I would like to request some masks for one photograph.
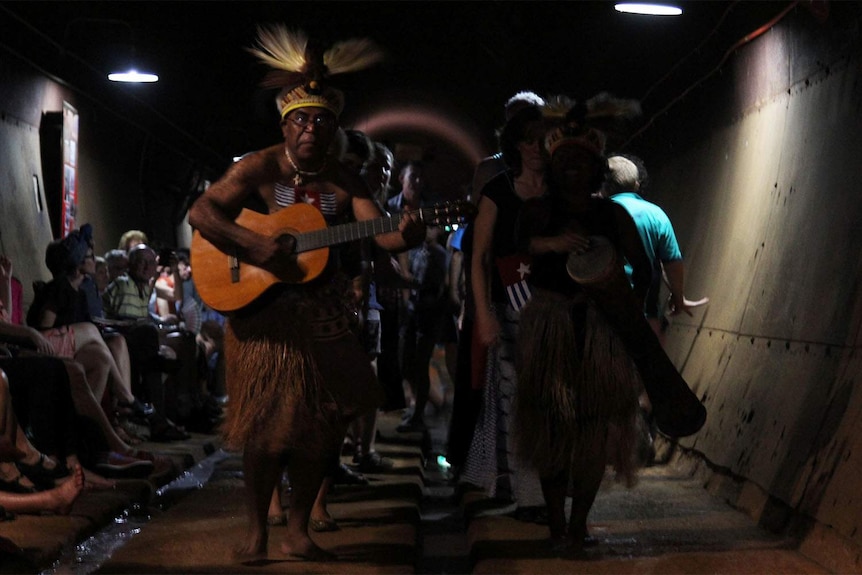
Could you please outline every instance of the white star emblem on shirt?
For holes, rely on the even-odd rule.
[[[521,279],[523,280],[525,276],[526,275],[531,273],[530,267],[527,263],[521,262],[517,270],[517,271],[520,275]]]
[[[306,193],[304,193],[301,198],[301,199],[304,203],[314,205],[315,201],[313,197],[311,197]]]

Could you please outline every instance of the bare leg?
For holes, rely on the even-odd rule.
[[[368,412],[358,417],[351,423],[355,434],[354,439],[357,457],[360,458],[369,454],[374,450],[374,443],[377,426],[377,410],[373,409]]]
[[[116,399],[120,400],[126,403],[130,403],[134,401],[134,396],[131,389],[131,364],[126,339],[118,334],[110,336],[104,340],[111,355],[114,361],[115,368],[111,370],[111,389]]]
[[[243,466],[246,489],[246,504],[249,522],[249,526],[245,541],[236,549],[236,553],[239,558],[248,559],[265,557],[267,552],[267,511],[282,468],[277,456],[260,451],[248,446],[243,453]]]
[[[94,342],[90,342],[82,346],[78,346],[75,353],[74,360],[78,362],[84,367],[86,379],[95,397],[100,400],[103,396],[107,387],[108,379],[110,375],[110,354],[103,343],[100,345]]]
[[[416,357],[412,377],[413,389],[415,396],[415,405],[413,414],[410,421],[415,424],[424,424],[424,414],[425,408],[428,402],[430,390],[430,381],[429,366],[436,343],[435,338],[430,335],[423,334],[418,337],[416,348]]]
[[[271,525],[279,525],[285,523],[285,515],[281,504],[280,491],[280,484],[277,482],[271,497],[267,514],[267,523]]]
[[[541,478],[541,484],[543,495],[547,506],[548,520],[551,540],[554,545],[564,542],[566,536],[565,500],[569,475],[567,469],[551,477]]]
[[[315,521],[330,522],[335,522],[328,510],[327,505],[327,499],[332,483],[332,476],[325,476],[319,489],[312,508],[310,519]]]
[[[573,469],[577,470],[573,475],[573,497],[571,513],[569,524],[569,535],[571,539],[571,550],[577,553],[582,551],[587,532],[587,518],[603,479],[607,457],[605,441],[604,437],[594,444],[591,449],[586,451],[583,457],[573,463]]]
[[[14,412],[6,374],[0,369],[0,436],[4,437],[8,442],[10,454],[14,452],[15,457],[10,457],[7,461],[17,461],[30,465],[40,464],[49,471],[57,466],[57,462],[49,457],[42,460],[43,455],[32,445],[19,425]],[[9,466],[0,474],[4,480],[10,480],[19,475],[13,466]],[[19,481],[26,486],[33,486],[30,481],[23,477]]]
[[[133,449],[119,437],[110,422],[100,403],[93,393],[89,385],[83,367],[75,361],[70,359],[65,359],[64,363],[69,377],[72,399],[77,413],[91,419],[97,423],[105,438],[111,450],[128,455]]]
[[[126,357],[122,360],[125,372],[121,370],[114,358],[111,351],[94,324],[88,323],[74,323],[76,352],[75,359],[83,364],[87,373],[87,377],[96,398],[100,401],[108,385],[109,377],[112,384],[112,390],[116,395],[117,399],[127,402],[133,401],[134,397],[131,392],[131,382],[130,365],[128,357],[128,350],[123,337],[111,338],[120,341],[111,344],[116,347],[116,352]]]
[[[32,447],[18,424],[17,419],[14,413],[8,381],[6,374],[0,369],[0,434],[8,440],[9,445],[13,446],[19,453],[14,455],[27,454]],[[18,458],[10,458],[14,460]]]
[[[54,489],[28,494],[17,494],[0,492],[0,504],[9,511],[20,513],[34,513],[51,512],[64,515],[68,515],[74,502],[80,494],[84,486],[84,473],[79,464],[72,468],[72,477]]]
[[[287,533],[284,540],[281,544],[281,550],[283,554],[310,560],[323,560],[334,559],[333,555],[318,547],[309,537],[308,530],[309,519],[323,480],[325,471],[330,458],[320,459],[310,459],[303,457],[292,457],[288,464],[288,472],[291,482],[290,510],[287,525]]]
[[[116,488],[116,482],[103,477],[87,469],[83,469],[76,455],[70,455],[66,457],[67,468],[72,469],[78,467],[82,468],[84,481],[83,486],[85,490],[108,490]],[[64,478],[58,481],[64,481],[68,478]]]

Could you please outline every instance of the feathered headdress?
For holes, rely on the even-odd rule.
[[[265,87],[281,87],[276,103],[282,118],[295,109],[308,106],[326,108],[338,116],[343,109],[344,101],[343,93],[328,84],[328,78],[334,75],[357,71],[379,62],[384,55],[373,42],[367,39],[353,39],[340,42],[323,52],[313,45],[302,31],[290,32],[284,25],[277,25],[269,28],[259,27],[256,45],[247,50],[272,69],[262,82]]]
[[[549,131],[545,139],[545,146],[549,154],[553,154],[554,150],[564,143],[578,144],[601,156],[604,152],[607,131],[613,128],[613,123],[639,116],[641,112],[640,103],[636,100],[621,99],[604,92],[584,102],[578,102],[563,95],[553,96],[547,99],[543,112],[546,118],[562,122],[557,128]]]

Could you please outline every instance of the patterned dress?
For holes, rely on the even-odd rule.
[[[488,350],[482,401],[472,441],[460,477],[461,481],[482,487],[490,497],[513,501],[520,507],[540,507],[544,502],[537,472],[530,466],[525,455],[520,454],[514,441],[513,424],[516,416],[514,409],[518,383],[515,367],[516,347],[520,317],[518,298],[511,298],[509,289],[502,278],[506,275],[492,271],[491,286],[492,308],[502,328],[497,345]],[[497,204],[497,216],[492,243],[493,257],[502,260],[517,253],[515,235],[518,218],[523,202],[514,192],[511,173],[505,172],[492,179],[486,186],[482,195]]]

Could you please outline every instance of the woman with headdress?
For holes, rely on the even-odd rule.
[[[573,280],[566,268],[570,254],[597,253],[600,236],[608,239],[609,252],[622,254],[634,265],[637,293],[642,295],[649,277],[649,265],[633,223],[623,211],[607,200],[591,197],[601,186],[606,165],[603,155],[604,139],[602,133],[584,126],[584,119],[573,110],[565,125],[550,132],[544,142],[550,157],[550,196],[532,204],[522,214],[521,240],[533,255],[531,281],[532,298],[522,311],[518,348],[518,380],[516,441],[540,474],[553,545],[580,552],[587,537],[586,519],[608,464],[630,485],[634,480],[637,400],[640,381],[635,368],[621,342],[584,285]],[[573,497],[571,516],[567,522],[564,504],[570,480]],[[621,273],[621,259],[609,260]]]

